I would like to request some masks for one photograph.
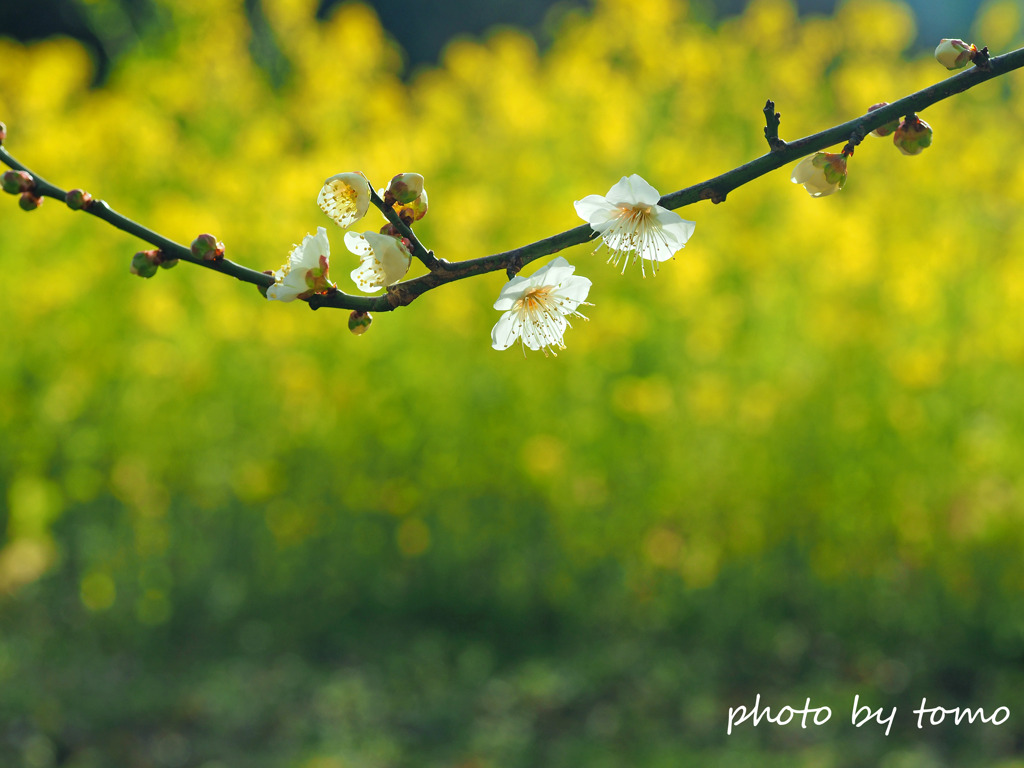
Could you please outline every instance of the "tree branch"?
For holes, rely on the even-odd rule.
[[[850,149],[874,129],[902,116],[918,112],[940,101],[1024,66],[1024,47],[998,57],[985,57],[977,66],[857,118],[789,143],[777,137],[781,117],[770,99],[763,109],[766,119],[765,136],[770,148],[769,153],[716,177],[663,196],[659,205],[675,210],[706,199],[719,204],[734,190],[782,166],[841,142],[846,142]],[[307,301],[312,309],[327,307],[360,311],[388,311],[410,304],[423,293],[445,284],[477,275],[503,270],[512,275],[531,261],[592,240],[596,233],[586,224],[512,250],[459,262],[450,262],[437,258],[420,243],[411,230],[371,189],[371,199],[395,228],[412,243],[414,256],[430,270],[429,274],[389,286],[384,295],[371,297],[356,296],[337,291],[311,296]],[[209,261],[196,258],[187,247],[172,241],[116,212],[101,200],[94,200],[84,209],[91,214],[161,249],[170,257],[181,259],[259,286],[268,287],[274,283],[273,277],[224,259]],[[29,173],[35,181],[33,195],[66,201],[66,192],[46,181],[17,161],[0,144],[0,161],[13,169]]]

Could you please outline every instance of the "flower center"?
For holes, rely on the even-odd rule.
[[[514,307],[517,312],[521,315],[527,314],[534,315],[550,311],[553,301],[552,294],[556,286],[546,285],[534,288],[526,292],[523,296],[516,300]]]

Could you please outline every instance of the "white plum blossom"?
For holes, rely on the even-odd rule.
[[[562,257],[558,257],[528,277],[516,276],[504,285],[493,308],[505,312],[492,329],[492,347],[497,350],[505,350],[519,338],[523,349],[540,350],[557,355],[555,348],[564,349],[563,336],[569,324],[567,316],[587,318],[576,310],[582,304],[588,304],[585,300],[592,284],[588,278],[573,275],[575,268]]]
[[[299,245],[295,245],[289,255],[288,262],[274,273],[275,283],[269,287],[266,294],[268,299],[289,302],[298,298],[303,300],[316,293],[323,293],[336,286],[328,279],[329,257],[330,246],[324,227],[318,227],[316,235],[307,234]]]
[[[370,187],[365,177],[359,172],[349,172],[334,175],[326,180],[317,198],[318,206],[341,228],[347,227],[363,217],[367,213],[370,203]]]
[[[395,237],[374,232],[347,232],[345,236],[345,245],[353,253],[361,257],[361,265],[350,274],[360,291],[373,293],[402,279],[409,270],[411,262],[411,254],[402,241]]]
[[[629,253],[633,252],[632,263],[640,259],[642,274],[645,274],[644,261],[650,261],[655,274],[659,263],[667,260],[683,247],[694,232],[695,222],[683,219],[676,213],[658,205],[661,196],[657,190],[637,174],[623,177],[611,188],[606,196],[589,195],[574,203],[577,213],[602,237],[603,243],[610,251],[608,262],[616,266],[623,260],[622,273],[630,262]]]

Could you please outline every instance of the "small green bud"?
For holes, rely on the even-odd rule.
[[[933,130],[926,122],[914,115],[909,115],[900,124],[894,134],[894,144],[904,155],[917,155],[932,144]]]
[[[66,196],[66,203],[69,208],[73,210],[78,210],[87,209],[91,204],[93,199],[91,195],[83,190],[79,189],[73,189],[68,192]]]
[[[353,310],[349,317],[348,324],[349,330],[355,335],[363,335],[367,330],[372,322],[372,317],[370,313],[361,311]]]
[[[34,186],[34,180],[30,174],[24,171],[20,171],[8,170],[0,178],[0,184],[5,192],[9,194],[19,194],[31,191]]]
[[[130,269],[131,274],[146,278],[150,278],[155,275],[161,262],[161,252],[157,250],[138,251],[132,258]]]
[[[225,249],[223,243],[217,241],[217,240],[212,234],[201,234],[191,244],[191,253],[198,258],[208,261],[216,261],[223,258]]]
[[[162,251],[158,253],[160,253],[161,257],[159,264],[160,268],[165,269],[170,269],[174,267],[179,263],[179,259],[175,258],[168,259],[163,257],[165,256]]]
[[[42,205],[42,198],[36,196],[30,192],[23,192],[19,199],[19,206],[26,211],[31,211],[36,209]]]
[[[878,137],[884,137],[893,133],[898,127],[900,122],[898,118],[897,118],[877,128],[871,132],[871,135]],[[868,108],[869,113],[883,107],[888,106],[889,102],[880,102]]]

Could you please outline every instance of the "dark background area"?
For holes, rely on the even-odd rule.
[[[463,0],[433,0],[421,3],[399,4],[385,0],[366,0],[407,55],[407,74],[420,65],[434,64],[450,39],[463,35],[478,36],[495,25],[511,25],[530,31],[542,45],[547,42],[549,25],[567,10],[593,5],[585,0],[492,0],[480,3]],[[95,83],[102,84],[119,55],[135,43],[144,27],[157,21],[157,13],[149,0],[127,0],[89,5],[77,0],[39,0],[33,3],[0,3],[0,34],[26,42],[60,34],[78,38],[90,48],[97,63]],[[982,2],[978,0],[909,0],[917,22],[916,48],[930,48],[936,38],[965,36]],[[275,79],[283,76],[285,67],[266,31],[260,0],[245,0],[246,9],[256,34],[253,45],[253,56]],[[710,21],[743,12],[748,0],[698,1],[691,3],[691,14]],[[797,0],[796,5],[801,14],[831,14],[839,4],[836,0]],[[337,0],[321,0],[317,15],[324,19],[337,4]]]

